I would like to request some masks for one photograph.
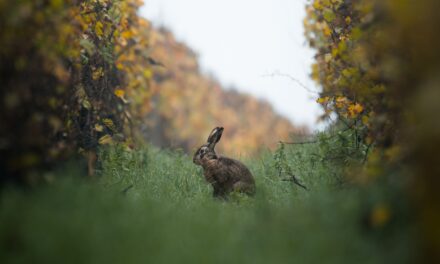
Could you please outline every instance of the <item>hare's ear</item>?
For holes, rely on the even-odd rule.
[[[220,139],[222,135],[222,133],[224,129],[223,127],[217,127],[213,129],[209,136],[207,141],[209,145],[209,146],[213,148],[215,145]]]

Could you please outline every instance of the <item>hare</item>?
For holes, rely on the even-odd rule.
[[[193,162],[203,167],[205,179],[213,186],[213,196],[215,197],[226,198],[228,194],[234,191],[245,193],[252,196],[255,192],[255,184],[253,176],[247,167],[239,161],[216,154],[214,149],[216,144],[218,143],[222,135],[224,128],[222,127],[215,127],[212,131],[207,140],[207,143],[201,146],[194,155]]]

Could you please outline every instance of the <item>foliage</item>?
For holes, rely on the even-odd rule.
[[[129,96],[143,99],[149,96],[149,76],[143,73],[149,69],[144,52],[148,46],[148,32],[138,29],[147,23],[136,15],[136,11],[141,1],[93,0],[23,1],[0,1],[1,48],[0,55],[0,73],[2,101],[0,105],[0,150],[1,156],[0,175],[16,180],[25,180],[23,176],[30,176],[35,168],[52,166],[56,161],[64,159],[79,151],[86,151],[92,159],[98,144],[107,144],[117,141],[127,141],[128,123],[132,122],[135,111],[140,105],[133,101]]]
[[[80,39],[81,57],[77,65],[80,71],[79,82],[75,84],[77,99],[81,104],[77,114],[76,126],[81,132],[78,140],[82,142],[81,147],[87,149],[95,149],[98,144],[108,144],[115,140],[124,141],[127,134],[128,124],[131,120],[135,109],[132,96],[143,98],[147,94],[144,89],[148,89],[148,76],[144,75],[141,69],[148,70],[145,62],[148,57],[142,52],[148,48],[148,34],[141,34],[139,28],[145,25],[145,21],[137,16],[137,8],[141,4],[139,0],[131,1],[99,0],[101,1],[83,1],[80,5],[80,13],[76,18],[80,26],[81,31],[78,35]]]
[[[161,28],[151,32],[152,57],[163,63],[164,67],[154,67],[152,89],[159,92],[152,100],[155,106],[148,116],[147,130],[150,141],[162,147],[174,146],[182,148],[186,151],[190,151],[206,141],[207,136],[213,127],[220,124],[226,128],[219,149],[219,151],[234,155],[243,154],[255,154],[267,147],[274,148],[278,139],[288,139],[290,133],[306,133],[304,128],[292,126],[289,121],[275,113],[272,107],[266,102],[238,92],[233,89],[225,89],[216,80],[202,73],[199,67],[196,54],[184,44],[176,41],[172,33],[165,29]]]
[[[19,173],[23,169],[28,169],[38,164],[50,162],[65,154],[70,142],[64,139],[66,135],[62,133],[67,112],[64,106],[69,100],[70,92],[69,88],[71,84],[67,58],[80,53],[71,46],[73,32],[76,28],[69,23],[72,13],[62,4],[55,2],[45,4],[32,1],[1,1],[0,10],[1,39],[0,60],[0,72],[2,101],[0,105],[1,170],[0,175],[4,177]]]
[[[361,174],[371,179],[381,180],[386,177],[388,186],[403,185],[413,198],[417,210],[421,233],[425,240],[425,258],[419,262],[440,262],[439,220],[440,210],[438,203],[431,202],[440,200],[439,194],[435,187],[439,184],[438,156],[436,150],[440,145],[439,138],[438,113],[440,54],[439,50],[440,38],[437,32],[440,18],[436,12],[440,6],[439,1],[431,0],[416,1],[404,0],[369,1],[365,0],[314,0],[307,8],[307,17],[305,21],[306,33],[311,45],[317,49],[316,61],[312,75],[323,87],[322,97],[317,101],[322,104],[328,113],[334,113],[351,126],[356,126],[364,131],[361,138],[364,143],[374,143],[376,146],[368,160],[367,171]]]
[[[165,263],[192,263],[196,262],[217,263],[283,263],[287,262],[316,263],[325,259],[327,263],[410,263],[414,250],[412,242],[412,232],[401,213],[383,202],[393,195],[378,188],[365,190],[353,188],[343,190],[334,188],[334,181],[327,181],[336,168],[332,164],[313,161],[309,158],[312,153],[322,154],[318,144],[284,146],[287,163],[311,190],[306,191],[288,182],[281,180],[274,166],[274,153],[264,152],[260,159],[246,161],[257,181],[257,193],[254,199],[239,195],[228,202],[214,200],[211,196],[210,185],[204,182],[200,168],[191,163],[191,157],[183,153],[149,148],[132,151],[125,150],[121,147],[109,146],[102,150],[101,159],[100,180],[94,184],[79,181],[73,166],[62,167],[56,172],[49,173],[46,177],[54,179],[53,184],[26,190],[7,190],[0,195],[0,258],[2,262],[50,262],[137,263],[142,262]],[[374,225],[368,225],[368,219],[375,219]]]
[[[318,133],[305,139],[298,140],[293,142],[279,142],[278,147],[274,153],[274,166],[280,177],[284,180],[293,182],[301,186],[301,180],[295,175],[301,175],[301,170],[310,167],[315,167],[317,162],[328,169],[324,172],[320,172],[322,178],[326,183],[340,187],[361,180],[352,176],[356,173],[356,169],[365,163],[369,152],[369,147],[358,143],[356,130],[348,129],[342,130],[338,127],[333,128],[328,128],[327,131]],[[300,153],[292,154],[292,149],[298,149],[296,148],[309,150],[306,154]],[[303,158],[309,160],[304,164]],[[304,145],[308,146],[306,148],[302,147]]]
[[[374,25],[375,16],[372,1],[317,0],[307,6],[307,17],[304,22],[307,37],[311,46],[317,50],[316,61],[312,68],[312,78],[322,85],[323,89],[321,96],[317,101],[326,110],[323,118],[327,118],[333,113],[337,114],[338,119],[349,127],[357,130],[362,143],[370,144],[375,141],[378,145],[391,145],[394,139],[389,131],[396,129],[396,125],[389,116],[392,112],[393,101],[385,85],[386,81],[384,72],[382,73],[376,57],[368,53],[377,47],[368,46],[373,43],[379,45],[388,39],[376,39],[382,30]]]
[[[2,101],[0,105],[0,145],[2,182],[9,179],[32,182],[37,170],[50,168],[59,161],[81,153],[88,159],[89,175],[94,173],[98,145],[121,144],[131,148],[145,139],[163,147],[180,147],[188,151],[201,144],[212,127],[221,124],[228,128],[219,149],[234,154],[257,153],[267,146],[274,147],[277,139],[287,139],[290,132],[299,132],[303,129],[294,127],[286,119],[277,115],[269,104],[232,90],[226,91],[215,80],[202,74],[198,67],[196,55],[185,45],[176,41],[171,33],[163,29],[154,29],[147,20],[140,18],[137,14],[137,9],[142,3],[138,0],[76,0],[22,1],[0,1],[1,27],[0,73]]]

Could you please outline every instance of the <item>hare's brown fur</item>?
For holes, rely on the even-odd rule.
[[[203,167],[205,179],[212,185],[214,190],[213,195],[216,197],[225,197],[230,193],[234,191],[245,193],[252,196],[255,192],[255,184],[254,179],[250,171],[244,164],[237,160],[222,156],[216,154],[214,150],[215,145],[220,139],[223,128],[217,126],[208,138],[208,143],[200,147],[194,156],[193,162]]]
[[[203,159],[202,166],[204,170],[204,174],[205,178],[208,182],[212,184],[214,191],[214,196],[220,196],[222,197],[233,191],[241,192],[246,193],[252,195],[255,191],[255,185],[253,177],[251,173],[246,166],[239,161],[225,157],[221,156],[215,159],[211,159],[207,160]]]

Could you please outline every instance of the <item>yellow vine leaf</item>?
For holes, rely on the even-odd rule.
[[[151,70],[149,69],[145,70],[144,70],[143,74],[145,78],[150,79],[151,78],[153,74]]]
[[[98,68],[92,72],[92,78],[93,80],[97,80],[101,78],[104,74],[103,68],[101,67]]]
[[[336,16],[331,9],[327,9],[325,10],[323,15],[325,20],[330,23],[336,18]],[[330,3],[329,4],[330,6]]]
[[[94,129],[96,130],[94,131],[101,132],[102,132],[104,128],[103,126],[99,124],[95,124]]]
[[[116,89],[114,92],[115,95],[120,98],[123,98],[125,94],[125,91],[121,89]]]
[[[332,60],[332,55],[330,53],[326,53],[324,57],[325,62],[328,63]]]
[[[335,106],[338,108],[342,108],[346,106],[349,102],[349,101],[346,97],[342,96],[338,96],[337,98],[336,96],[335,102]]]
[[[317,103],[322,104],[324,104],[328,102],[329,101],[329,97],[327,95],[326,97],[322,97],[317,99]]]
[[[318,0],[313,3],[313,7],[318,10],[322,10],[323,9],[323,5],[322,5],[321,1]]]
[[[112,120],[109,118],[104,118],[103,120],[102,118],[102,123],[106,126],[113,131],[116,131],[116,127]]]
[[[112,137],[109,135],[104,135],[103,137],[99,138],[98,143],[99,141],[100,146],[101,145],[111,144],[113,141]]]
[[[116,65],[116,67],[118,70],[122,70],[124,67],[124,65],[120,62],[119,61]]]
[[[98,37],[104,36],[103,35],[103,24],[99,21],[98,21],[95,26],[95,32]]]
[[[133,31],[129,30],[122,32],[121,37],[126,38],[124,39],[129,39],[133,37],[134,35]]]
[[[328,37],[329,35],[330,37],[332,32],[329,26],[328,26],[326,22],[323,27],[323,29],[324,35]]]
[[[317,63],[313,63],[315,64],[312,64],[312,73],[311,75],[313,80],[318,81],[319,81],[319,65]]]
[[[363,106],[358,103],[354,104],[351,104],[348,108],[348,113],[351,118],[354,118],[358,116],[363,110],[364,109]]]
[[[91,109],[91,103],[86,99],[85,98],[82,102],[82,106],[86,109]]]
[[[369,123],[369,117],[365,115],[363,116],[362,117],[362,122],[364,125],[368,125]]]
[[[385,225],[389,220],[391,216],[391,212],[389,207],[387,205],[383,204],[377,204],[373,209],[370,216],[371,223],[373,227],[381,227]]]

